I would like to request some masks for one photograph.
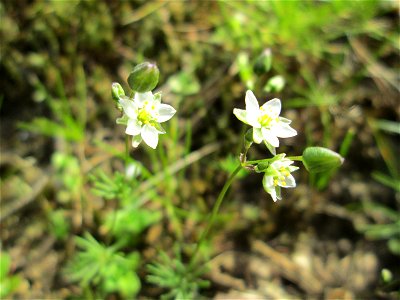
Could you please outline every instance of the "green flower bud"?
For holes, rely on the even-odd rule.
[[[383,282],[388,283],[392,281],[393,279],[393,275],[391,271],[385,268],[381,270],[381,275]]]
[[[264,91],[269,92],[280,92],[283,88],[285,85],[285,81],[283,77],[279,75],[278,75],[269,79],[269,80],[265,86],[264,89]]]
[[[147,62],[144,62],[134,67],[133,71],[132,71],[128,77],[128,83],[132,90],[140,93],[144,93],[153,90],[156,86],[158,82],[159,78],[159,70],[156,64]]]
[[[125,96],[125,93],[122,87],[119,83],[115,82],[113,84],[112,82],[112,87],[111,91],[112,97],[114,101],[118,102],[118,101],[121,96]]]
[[[326,172],[337,168],[343,164],[344,158],[337,153],[329,149],[321,147],[309,147],[304,150],[302,157],[303,163],[305,167],[309,172],[313,173],[317,173]]]
[[[264,50],[261,55],[258,56],[255,62],[253,67],[254,71],[257,75],[260,75],[266,73],[271,69],[272,61],[272,54],[271,49],[268,48]]]
[[[246,133],[244,137],[244,146],[246,150],[249,149],[253,142],[253,129],[251,129],[253,128],[249,129]]]
[[[260,164],[259,162],[255,168],[255,171],[258,173],[265,172],[268,168],[270,164],[269,162],[261,162]]]

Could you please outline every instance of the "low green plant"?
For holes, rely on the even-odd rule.
[[[160,287],[167,289],[169,291],[162,295],[160,299],[199,299],[200,289],[208,287],[211,283],[207,280],[202,279],[202,277],[208,270],[206,265],[191,264],[184,262],[179,245],[175,245],[174,250],[174,258],[169,257],[167,253],[160,251],[156,262],[151,263],[146,266],[149,273],[147,276],[147,281]]]
[[[11,266],[11,258],[9,254],[5,252],[1,251],[0,254],[0,298],[3,299],[10,297],[12,294],[18,287],[21,282],[21,279],[19,275],[12,275],[10,270]]]
[[[76,241],[77,245],[80,249],[73,258],[67,267],[66,272],[69,277],[75,281],[79,281],[86,294],[91,287],[96,287],[101,297],[105,297],[108,293],[118,293],[127,298],[134,298],[140,288],[140,280],[135,271],[139,265],[140,257],[137,252],[132,252],[126,255],[119,250],[122,245],[115,244],[111,246],[107,246],[100,243],[92,236],[88,233],[85,233],[84,237],[76,237]]]

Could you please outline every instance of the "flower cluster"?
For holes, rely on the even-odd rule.
[[[149,146],[154,149],[157,147],[159,136],[158,138],[159,133],[164,135],[165,131],[160,124],[171,119],[176,112],[176,110],[170,105],[161,103],[161,93],[154,94],[151,92],[140,93],[136,92],[133,99],[126,96],[120,96],[118,101],[122,108],[124,113],[123,117],[117,120],[117,123],[127,125],[125,133],[132,136],[132,147],[138,147],[142,140]]]
[[[239,109],[235,108],[233,111],[234,115],[241,121],[253,127],[252,132],[253,141],[259,145],[262,141],[274,156],[272,163],[268,163],[268,166],[261,172],[265,172],[263,180],[264,189],[270,194],[274,201],[281,200],[281,187],[288,188],[292,188],[296,186],[295,178],[290,173],[298,169],[298,167],[292,166],[293,161],[287,158],[284,158],[285,154],[276,155],[276,148],[279,147],[279,138],[288,138],[297,135],[297,131],[290,127],[291,120],[279,116],[281,111],[281,101],[276,98],[267,102],[260,107],[257,100],[252,91],[248,90],[245,98],[246,110]]]

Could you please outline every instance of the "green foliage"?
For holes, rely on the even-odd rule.
[[[140,233],[151,225],[156,223],[160,221],[162,216],[161,211],[153,211],[143,208],[141,209],[133,207],[131,208],[128,207],[109,214],[106,220],[106,227],[116,236],[118,240],[131,240],[138,236]]]
[[[123,174],[119,172],[114,173],[113,177],[109,176],[102,170],[98,169],[96,172],[89,174],[89,179],[93,185],[92,192],[96,195],[102,197],[107,200],[119,199],[123,203],[127,203],[131,201],[132,191],[137,184],[136,180],[130,180]]]
[[[365,204],[363,208],[368,215],[379,215],[379,219],[381,220],[381,223],[375,224],[370,224],[360,225],[356,228],[365,234],[368,239],[375,240],[387,240],[388,249],[393,253],[400,256],[400,212],[392,209],[380,204],[374,203],[370,204],[366,205]]]
[[[199,82],[195,75],[191,72],[182,71],[169,77],[168,81],[168,85],[170,86],[172,92],[183,96],[187,96],[195,94],[199,92],[201,87]]]
[[[71,142],[79,142],[83,140],[85,132],[86,118],[86,82],[84,73],[82,69],[78,69],[76,72],[77,77],[76,86],[76,92],[80,99],[76,104],[74,112],[72,101],[66,98],[64,87],[61,76],[59,72],[56,73],[57,85],[58,90],[57,91],[58,97],[52,96],[45,86],[36,78],[34,81],[38,91],[46,102],[56,120],[52,120],[47,118],[41,117],[34,118],[32,122],[22,122],[19,124],[20,128],[29,131],[49,137],[62,138]]]
[[[166,288],[168,292],[162,295],[160,299],[197,299],[200,297],[199,290],[201,288],[205,288],[209,286],[209,281],[201,279],[202,275],[208,271],[206,265],[194,265],[186,263],[182,260],[181,250],[175,246],[174,249],[174,258],[170,258],[165,252],[160,251],[158,261],[147,265],[147,268],[150,274],[147,277],[147,281],[161,287]]]
[[[386,120],[380,120],[369,118],[368,122],[371,128],[381,155],[385,163],[388,170],[389,174],[386,174],[380,171],[374,171],[371,176],[376,180],[400,193],[400,160],[396,152],[396,148],[399,145],[393,144],[398,142],[398,136],[400,133],[400,123]],[[395,139],[391,139],[393,134],[397,135]]]
[[[0,298],[3,299],[10,296],[18,287],[21,281],[21,280],[20,276],[16,275],[11,275],[10,272],[11,257],[7,253],[2,251],[0,254]]]
[[[55,210],[50,212],[49,219],[51,227],[50,228],[51,231],[57,239],[64,240],[68,237],[71,227],[66,218],[66,214],[65,210]]]
[[[224,159],[219,162],[219,167],[228,174],[230,174],[235,170],[239,163],[239,159],[233,155],[231,154]],[[237,175],[238,178],[242,178],[246,177],[249,173],[248,173],[245,168],[241,169]]]
[[[52,157],[51,160],[55,173],[55,182],[59,185],[58,200],[62,203],[67,203],[71,201],[80,197],[80,193],[84,180],[82,176],[78,159],[75,156],[71,155],[64,154],[60,152],[55,152]]]
[[[76,237],[76,243],[81,250],[77,252],[67,267],[66,272],[71,280],[79,282],[83,288],[87,288],[91,286],[98,288],[105,296],[110,293],[118,293],[127,298],[134,298],[140,288],[140,281],[138,276],[135,271],[139,264],[140,258],[139,254],[135,252],[126,255],[118,251],[119,245],[107,246],[103,245],[87,232],[83,237]]]

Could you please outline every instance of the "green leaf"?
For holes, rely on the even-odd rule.
[[[0,279],[3,280],[7,274],[8,274],[11,260],[9,255],[5,253],[1,253],[0,258]]]
[[[172,92],[176,94],[181,94],[179,95],[187,96],[195,94],[199,92],[201,87],[198,80],[193,73],[184,72],[184,71],[171,76],[168,80],[168,84],[170,87]]]
[[[303,163],[305,167],[309,172],[314,173],[328,172],[329,171],[337,168],[342,165],[344,159],[337,153],[329,149],[321,147],[309,147],[304,150],[303,155]]]
[[[394,254],[400,256],[400,239],[393,238],[388,241],[388,246],[390,251]]]

